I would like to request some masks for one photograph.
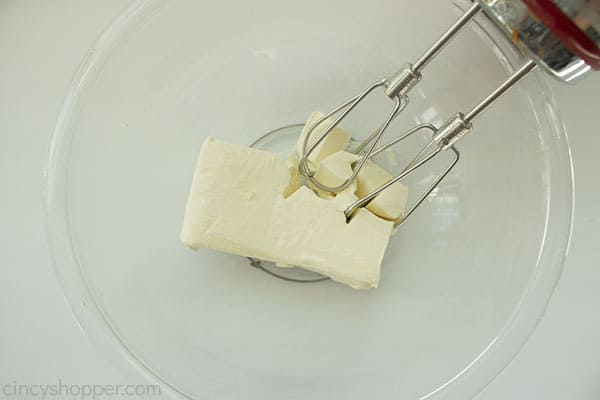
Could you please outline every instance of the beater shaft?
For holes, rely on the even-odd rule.
[[[490,106],[524,77],[538,65],[533,60],[529,60],[501,85],[465,115],[465,121],[469,123]]]
[[[462,30],[481,10],[479,3],[474,3],[440,38],[413,64],[413,69],[416,71],[420,71],[444,48],[456,34]]]

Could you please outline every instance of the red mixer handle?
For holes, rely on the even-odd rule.
[[[588,37],[552,0],[522,0],[530,11],[533,14],[563,43],[565,47],[588,64],[592,68],[596,70],[600,70],[600,49],[593,40]]]

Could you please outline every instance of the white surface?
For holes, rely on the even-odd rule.
[[[0,7],[0,107],[0,180],[3,189],[0,204],[0,263],[4,271],[0,285],[0,383],[53,383],[60,379],[73,384],[94,383],[140,383],[140,378],[113,369],[88,343],[69,312],[52,270],[42,228],[42,175],[49,139],[72,73],[100,31],[127,4],[125,0],[84,1],[60,0],[46,1],[3,1]],[[576,399],[596,399],[600,397],[600,360],[597,356],[600,336],[600,316],[597,311],[600,295],[597,289],[600,273],[596,241],[600,220],[596,207],[600,199],[600,193],[595,186],[597,159],[595,152],[600,143],[591,120],[595,120],[600,89],[600,75],[574,88],[554,85],[562,114],[570,134],[575,163],[576,197],[575,222],[571,252],[561,280],[545,317],[519,356],[478,398],[486,400],[513,398]]]

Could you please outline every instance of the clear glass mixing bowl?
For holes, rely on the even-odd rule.
[[[430,0],[415,2],[381,1],[173,1],[136,1],[105,31],[82,64],[64,106],[53,139],[47,175],[47,229],[57,273],[74,312],[87,334],[115,363],[132,364],[150,380],[160,381],[173,397],[233,399],[329,399],[333,398],[466,399],[477,393],[512,359],[540,319],[558,278],[569,242],[573,194],[568,142],[544,77],[535,71],[476,122],[475,129],[460,145],[461,163],[391,241],[378,290],[356,291],[330,281],[311,284],[297,284],[276,279],[249,265],[245,258],[203,250],[192,253],[177,240],[198,149],[208,135],[245,145],[278,126],[301,122],[315,109],[326,109],[418,56],[459,15],[462,4]],[[465,111],[524,61],[485,18],[480,17],[429,66],[405,113],[396,122],[393,132],[417,122],[441,122],[459,110]]]

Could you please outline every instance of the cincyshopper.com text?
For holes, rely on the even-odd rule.
[[[161,387],[158,385],[144,385],[140,384],[136,385],[112,384],[72,384],[66,383],[59,379],[56,383],[48,384],[26,384],[15,381],[8,383],[3,383],[2,385],[0,398],[7,398],[22,399],[26,398],[37,399],[82,399],[80,400],[111,398],[111,397],[120,399],[125,397],[140,398],[146,398],[157,397],[161,395]]]

